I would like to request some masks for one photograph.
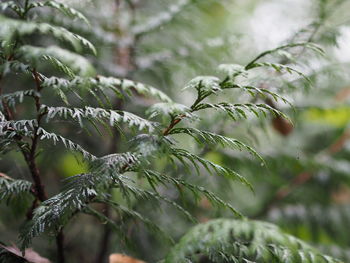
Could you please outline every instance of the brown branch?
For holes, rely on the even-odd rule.
[[[37,124],[35,128],[34,129],[34,134],[32,140],[32,144],[29,153],[26,153],[24,157],[26,161],[32,176],[37,194],[38,199],[42,202],[46,200],[47,199],[47,195],[43,184],[41,179],[40,172],[37,166],[36,161],[36,152],[39,138],[38,131],[40,127],[41,121],[41,120],[43,116],[40,112],[41,103],[40,102],[40,96],[36,95],[34,96],[37,114]],[[32,72],[36,85],[36,89],[39,93],[41,89],[41,85],[40,78],[38,72],[34,69]]]
[[[40,201],[44,201],[48,198],[43,184],[41,180],[40,173],[35,160],[36,156],[36,152],[39,140],[39,135],[38,133],[41,123],[43,117],[46,113],[41,111],[41,103],[39,95],[34,96],[37,115],[37,124],[34,130],[34,135],[32,139],[32,145],[29,153],[27,158],[27,162],[30,168],[35,185],[36,190]],[[64,250],[64,236],[62,228],[56,237],[57,257],[59,263],[65,263]],[[36,86],[36,90],[38,93],[42,90],[41,82],[41,78],[38,72],[33,68],[32,73]]]
[[[275,130],[280,134],[283,136],[287,137],[289,135],[293,132],[294,128],[292,123],[286,119],[280,116],[274,116],[272,119],[272,125]],[[278,110],[278,109],[272,99],[268,98],[266,99],[265,100],[266,105],[267,104],[273,108]]]
[[[170,132],[178,123],[182,121],[182,120],[185,116],[186,115],[181,115],[177,117],[176,117],[170,122],[169,126],[165,129],[164,130],[162,133],[164,136],[167,136]]]
[[[283,200],[291,194],[294,190],[308,182],[312,177],[312,174],[307,172],[303,172],[298,175],[290,181],[290,183],[286,185],[281,187],[277,190],[273,196],[265,205],[261,211],[252,218],[259,218],[265,215],[276,206],[279,202]]]
[[[332,155],[335,154],[342,150],[346,142],[350,137],[350,129],[346,130],[345,130],[343,134],[326,150]]]
[[[33,194],[34,198],[32,205],[30,209],[27,213],[27,219],[31,219],[32,217],[33,210],[37,207],[38,202],[38,199],[42,201],[46,199],[46,195],[45,192],[41,191],[42,188],[38,187],[37,184],[41,184],[40,180],[40,176],[38,182],[37,180],[30,192]],[[30,159],[30,154],[23,149],[20,145],[22,138],[19,136],[15,138],[18,146],[32,174],[38,174],[39,172],[35,164],[33,165],[31,164]],[[5,112],[5,118],[8,120],[13,120],[14,118],[13,114],[6,100],[4,99],[3,98],[2,102]],[[14,180],[13,179],[3,174],[0,174],[0,176],[10,180]],[[0,84],[0,95],[2,95],[3,89],[2,91],[2,87]],[[2,76],[0,76],[0,81],[2,80]]]
[[[0,173],[0,177],[7,179],[5,180],[13,181],[13,179],[5,174],[4,173]]]
[[[350,94],[350,87],[347,87],[341,90],[336,94],[335,99],[338,102],[344,102],[349,98]]]
[[[27,218],[31,220],[33,213],[34,209],[38,206],[38,199],[42,202],[46,200],[48,197],[41,179],[40,172],[36,163],[36,152],[38,144],[39,138],[38,130],[39,130],[42,118],[46,113],[41,113],[41,104],[39,94],[34,96],[36,110],[37,114],[37,124],[34,129],[34,134],[32,139],[32,143],[29,153],[20,147],[21,137],[16,139],[17,143],[23,155],[28,167],[30,171],[34,182],[34,186],[31,192],[35,198],[30,209],[27,214]],[[60,230],[56,238],[57,253],[58,261],[60,263],[65,263],[64,254],[64,239],[63,230]],[[35,82],[37,92],[40,93],[42,88],[41,83],[42,80],[35,68],[32,71],[32,75]],[[13,115],[6,101],[3,98],[2,102],[4,106],[5,114],[5,118],[8,120],[14,120]],[[25,12],[21,15],[24,19],[28,10],[28,0],[25,0]],[[14,53],[8,57],[8,61],[12,60],[14,56]],[[2,88],[0,84],[0,96],[2,93]],[[3,76],[0,74],[0,82]],[[17,45],[17,41],[16,41],[14,49]]]
[[[20,147],[21,137],[16,138],[17,144],[21,151],[23,155],[32,176],[33,182],[34,180],[34,185],[30,192],[34,195],[34,199],[31,207],[27,213],[26,216],[29,221],[32,218],[34,209],[38,206],[38,199],[42,202],[46,200],[48,197],[41,179],[40,172],[36,163],[36,152],[38,144],[39,138],[38,132],[40,125],[42,119],[45,114],[40,112],[41,107],[40,96],[36,95],[34,97],[37,114],[37,124],[34,130],[34,135],[32,139],[32,144],[29,153]],[[57,249],[58,257],[58,262],[64,263],[64,236],[62,230],[61,230],[56,238]],[[40,92],[42,88],[41,85],[41,79],[39,74],[35,69],[31,72],[35,81],[37,91]],[[3,98],[2,102],[4,106],[5,112],[5,118],[8,120],[14,120],[13,115],[6,101]],[[0,174],[1,178],[2,177],[8,178],[4,174]],[[2,88],[0,85],[0,96],[2,93]],[[0,82],[2,78],[0,75]]]

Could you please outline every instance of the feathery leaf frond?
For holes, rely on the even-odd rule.
[[[250,70],[251,69],[262,67],[268,67],[273,69],[277,72],[280,73],[286,73],[284,72],[291,74],[295,73],[297,74],[301,77],[305,79],[309,82],[311,82],[311,80],[305,74],[300,71],[289,66],[287,66],[282,64],[265,62],[260,62],[262,63],[255,63],[250,66]]]
[[[278,47],[274,49],[268,50],[260,54],[250,62],[249,62],[245,68],[247,70],[251,69],[252,67],[257,61],[266,56],[280,51],[283,50],[300,47],[298,48],[306,48],[311,50],[319,54],[324,55],[324,53],[323,49],[316,44],[309,42],[302,42],[300,43],[293,43],[281,46]]]
[[[263,88],[251,86],[240,85],[228,82],[225,82],[222,86],[222,88],[223,90],[228,89],[238,89],[247,92],[254,98],[257,96],[255,95],[260,95],[261,97],[266,98],[267,96],[271,96],[276,102],[279,101],[281,101],[287,104],[291,105],[291,104],[287,99],[276,93],[272,91],[265,88]]]
[[[67,119],[69,117],[73,119],[78,121],[81,126],[83,126],[82,118],[90,119],[98,121],[106,120],[109,125],[113,127],[121,123],[127,123],[129,127],[136,126],[140,131],[145,129],[151,132],[155,129],[156,123],[151,122],[136,115],[125,111],[105,110],[107,109],[90,107],[80,108],[54,107],[42,105],[42,111],[46,113],[46,120],[48,121],[56,117],[56,116]]]
[[[47,78],[43,81],[42,86],[45,87],[51,87],[57,90],[64,92],[68,90],[78,91],[79,90],[86,91],[97,90],[104,94],[107,90],[111,90],[116,93],[118,97],[122,97],[122,91],[130,95],[135,91],[139,94],[145,96],[155,98],[165,102],[171,102],[171,100],[166,94],[159,90],[151,86],[125,79],[121,79],[110,77],[99,76],[95,78],[88,78],[76,77],[71,80],[61,79],[55,77]]]
[[[201,174],[200,172],[200,168],[198,164],[201,164],[209,174],[223,176],[228,179],[236,179],[240,180],[243,184],[247,186],[252,190],[253,190],[251,184],[242,176],[236,172],[229,168],[225,167],[223,167],[208,160],[202,158],[183,149],[180,149],[172,148],[170,153],[176,158],[184,165],[186,166],[187,164],[185,160],[189,161],[195,168],[199,176]]]
[[[290,121],[289,117],[282,112],[266,104],[257,104],[247,103],[243,104],[239,103],[234,104],[222,102],[217,104],[207,103],[202,103],[196,106],[195,111],[211,108],[216,109],[224,112],[228,114],[233,120],[242,119],[248,119],[247,113],[251,113],[257,117],[261,117],[261,113],[265,117],[267,117],[267,113],[271,113],[275,116],[278,116],[286,119]]]
[[[169,235],[165,233],[162,229],[149,219],[144,217],[143,215],[138,212],[121,205],[109,199],[104,199],[102,200],[97,200],[97,202],[100,202],[105,203],[111,206],[118,214],[118,216],[122,217],[128,217],[136,220],[137,221],[141,222],[148,228],[152,231],[159,233],[168,240],[172,243],[174,243],[174,242]]]
[[[5,101],[9,107],[15,107],[17,103],[17,101],[20,103],[22,103],[24,99],[24,97],[29,96],[27,97],[39,96],[38,92],[37,92],[34,90],[26,90],[22,91],[18,91],[11,93],[5,94],[1,96],[0,97],[0,109],[3,109],[3,101]]]
[[[220,90],[221,89],[219,84],[220,80],[216,77],[212,76],[199,76],[189,81],[189,83],[183,88],[186,89],[195,89],[199,92],[212,92],[214,93]]]
[[[96,178],[91,174],[81,174],[68,179],[63,191],[42,203],[42,205],[35,209],[32,220],[26,223],[20,234],[21,245],[22,249],[28,246],[33,238],[45,232],[54,235],[59,231],[61,227],[65,225],[71,217],[84,208],[91,199],[97,196],[96,187]]]
[[[251,154],[258,159],[263,163],[265,163],[263,159],[253,148],[238,140],[213,133],[206,131],[201,130],[194,128],[175,128],[169,133],[172,134],[187,134],[194,138],[198,143],[203,144],[208,144],[212,146],[217,146],[219,145],[223,147],[227,147],[233,149],[237,149],[241,151],[244,150],[248,151]]]
[[[70,43],[74,47],[76,51],[81,51],[83,47],[86,48],[94,54],[96,54],[96,50],[92,43],[86,39],[74,33],[73,33],[62,27],[57,27],[47,23],[39,23],[28,21],[24,21],[7,18],[0,15],[0,41],[4,41],[7,47],[14,38],[33,34],[38,33],[52,36],[59,40],[61,40]]]
[[[257,221],[241,220],[219,219],[203,224],[197,225],[188,232],[171,251],[165,259],[164,263],[171,263],[200,262],[199,258],[205,258],[215,263],[232,262],[268,262],[285,263],[289,262],[330,263],[340,263],[342,262],[329,256],[321,254],[320,252],[298,239],[290,235],[284,233],[277,227],[271,224]]]
[[[0,202],[4,201],[8,202],[25,194],[29,194],[31,191],[33,186],[31,182],[24,180],[15,180],[10,178],[2,177],[0,173]]]
[[[17,5],[14,1],[7,1],[9,2],[4,2],[0,3],[0,11],[4,11],[9,8],[10,9],[11,9],[16,13],[19,15],[21,15],[23,11],[21,7]]]
[[[238,76],[248,77],[248,73],[242,65],[234,64],[220,64],[218,68],[218,70],[222,72],[232,81]]]
[[[43,7],[49,7],[54,8],[58,10],[65,15],[71,18],[77,18],[83,21],[88,25],[90,25],[89,21],[88,20],[82,13],[71,7],[63,3],[50,0],[51,1],[40,2],[30,3],[28,7],[29,10],[34,8]]]
[[[39,127],[37,133],[37,135],[39,135],[40,140],[50,140],[55,144],[58,142],[62,143],[67,149],[81,153],[85,159],[90,160],[95,160],[96,158],[94,155],[84,149],[83,147],[76,143],[62,136],[55,133],[52,133],[48,132],[41,127]]]
[[[167,116],[174,117],[180,115],[189,118],[189,119],[194,118],[194,116],[191,112],[190,108],[182,104],[172,102],[168,103],[157,103],[153,105],[149,108],[147,112],[151,119],[157,116]]]
[[[95,74],[95,70],[89,61],[85,58],[77,54],[61,48],[56,46],[51,46],[43,48],[25,45],[20,47],[17,53],[19,57],[19,60],[24,60],[24,62],[29,63],[35,68],[39,65],[42,60],[47,60],[53,64],[58,69],[66,74],[70,77],[74,77],[74,72],[80,76],[90,76]]]
[[[203,187],[199,186],[189,183],[184,180],[179,179],[161,174],[155,171],[149,170],[143,170],[142,172],[146,177],[148,181],[153,187],[157,184],[162,184],[169,183],[173,185],[180,191],[182,191],[181,186],[182,186],[190,191],[196,199],[200,196],[204,196],[214,205],[219,207],[228,208],[235,216],[241,217],[242,215],[234,208],[228,203],[224,201],[212,192],[208,190]]]

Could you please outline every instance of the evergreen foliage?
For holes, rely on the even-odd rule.
[[[13,88],[0,82],[0,155],[9,154],[16,151],[22,154],[32,181],[16,179],[0,173],[0,201],[10,205],[16,199],[33,202],[19,231],[19,243],[22,251],[31,246],[35,238],[45,235],[57,240],[58,262],[64,262],[63,235],[64,229],[81,214],[88,214],[109,225],[127,242],[129,237],[122,223],[131,219],[140,222],[151,230],[172,241],[153,218],[147,217],[131,205],[131,200],[146,201],[169,205],[189,220],[195,221],[193,214],[186,210],[186,199],[182,205],[163,193],[162,188],[175,189],[181,197],[189,192],[195,201],[205,198],[214,206],[227,209],[236,220],[220,219],[196,226],[181,239],[164,260],[164,263],[195,262],[262,262],[292,262],[333,263],[342,262],[323,254],[300,240],[284,233],[272,224],[246,219],[236,207],[208,188],[171,173],[164,172],[159,164],[164,159],[174,167],[173,171],[182,170],[195,175],[211,175],[228,181],[237,181],[254,192],[254,187],[245,176],[233,166],[215,162],[197,153],[190,147],[186,147],[177,139],[179,135],[188,135],[196,146],[204,151],[210,149],[227,148],[234,152],[240,151],[253,155],[253,160],[242,156],[242,162],[257,164],[260,168],[266,164],[261,154],[243,140],[202,128],[207,114],[221,113],[233,123],[246,122],[256,118],[262,122],[278,118],[291,122],[287,114],[269,101],[280,103],[288,108],[291,104],[285,95],[257,84],[255,77],[259,69],[267,75],[270,70],[276,72],[281,80],[288,82],[291,75],[310,84],[313,80],[295,64],[300,52],[312,52],[317,55],[324,55],[323,49],[310,41],[297,41],[263,52],[244,65],[222,64],[208,76],[196,76],[180,89],[193,95],[193,100],[187,105],[188,100],[177,102],[164,92],[148,84],[139,82],[124,72],[112,77],[99,75],[98,56],[100,51],[86,38],[64,25],[46,21],[42,10],[51,9],[64,15],[66,19],[76,19],[89,28],[90,23],[83,13],[61,2],[24,0],[26,1],[5,1],[0,4],[0,81],[10,76],[15,80],[25,76],[26,84],[18,82],[19,91]],[[51,147],[48,141],[56,148],[63,147],[87,165],[88,171],[69,177],[58,192],[47,192],[44,185],[45,170],[37,159]],[[184,9],[198,1],[180,0],[166,11],[143,23],[133,25],[131,31],[132,39],[139,40],[174,20]],[[84,140],[77,136],[71,138],[64,128],[73,127],[81,133],[100,136],[98,140],[103,141],[108,135],[123,134],[123,147],[117,151],[101,153],[84,144]],[[117,222],[98,209],[101,204],[115,211],[118,216]],[[0,249],[0,262],[6,262],[15,256]],[[275,62],[281,53],[289,58],[288,62]],[[112,196],[117,192],[121,197],[121,203],[116,202]],[[100,34],[91,29],[90,33],[96,37]],[[226,94],[238,94],[234,100]],[[29,106],[27,112],[23,112],[25,102]],[[138,101],[143,99],[148,103],[139,105]],[[122,103],[133,106],[124,109]],[[132,8],[133,1],[126,1]],[[141,179],[148,183],[140,184]],[[281,218],[275,215],[274,220]]]
[[[327,256],[323,255],[315,249],[311,247],[304,242],[290,235],[284,233],[276,226],[265,222],[240,220],[218,219],[207,223],[198,225],[189,231],[169,253],[164,262],[238,262],[279,262],[283,263],[290,262],[306,262],[333,263],[342,262]]]

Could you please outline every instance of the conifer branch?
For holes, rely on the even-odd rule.
[[[34,134],[32,140],[32,144],[30,150],[30,152],[26,154],[25,158],[32,175],[32,177],[34,181],[38,199],[42,202],[46,200],[47,198],[47,194],[41,179],[40,172],[37,166],[36,161],[36,153],[39,137],[38,130],[40,127],[41,122],[43,115],[40,111],[41,105],[40,101],[40,97],[41,96],[37,95],[33,98],[35,99],[35,103],[37,114],[37,124],[35,128],[34,129]],[[40,78],[38,72],[34,69],[33,69],[32,73],[35,81],[36,87],[36,91],[39,93],[41,90]]]
[[[127,21],[112,29],[114,36],[108,43],[114,43],[117,38],[122,40],[115,50],[117,70],[108,70],[123,78],[97,76],[91,62],[81,54],[88,50],[96,54],[96,49],[89,40],[72,32],[77,32],[96,37],[96,29],[82,30],[67,23],[44,23],[40,22],[41,8],[54,8],[68,17],[88,21],[83,14],[67,5],[52,0],[34,1],[25,0],[24,7],[10,0],[0,4],[0,10],[8,8],[19,14],[20,19],[9,18],[4,15],[0,16],[0,43],[4,50],[0,49],[0,59],[5,62],[4,73],[30,73],[35,83],[35,90],[22,90],[3,95],[0,85],[1,106],[0,123],[2,153],[18,148],[22,151],[34,183],[18,180],[7,179],[0,173],[0,178],[5,186],[0,192],[0,198],[10,198],[29,193],[35,197],[27,216],[29,220],[19,235],[23,249],[29,246],[34,238],[43,234],[56,234],[57,257],[60,263],[64,262],[64,241],[63,228],[79,213],[89,213],[114,226],[118,232],[124,232],[119,223],[128,223],[130,219],[137,219],[154,230],[158,228],[152,221],[144,218],[135,206],[125,207],[112,196],[112,189],[118,191],[121,199],[129,205],[134,199],[149,202],[162,202],[175,208],[189,219],[194,219],[188,211],[178,204],[178,196],[168,195],[168,187],[179,189],[178,195],[193,193],[194,200],[203,197],[218,207],[228,208],[236,215],[241,216],[231,204],[205,187],[199,186],[187,178],[182,179],[181,174],[174,176],[153,169],[163,169],[154,159],[160,156],[176,167],[178,172],[187,171],[200,175],[216,175],[231,180],[239,180],[252,190],[252,185],[226,162],[214,161],[210,158],[202,158],[203,154],[194,153],[181,146],[182,140],[178,142],[175,134],[187,134],[195,145],[206,149],[220,147],[249,152],[263,164],[264,160],[255,150],[241,141],[212,131],[210,124],[203,130],[185,120],[200,121],[202,110],[213,112],[217,109],[232,118],[231,123],[247,119],[254,115],[259,118],[289,118],[281,111],[268,103],[269,99],[289,104],[288,100],[267,88],[255,87],[256,79],[250,76],[259,71],[254,68],[265,68],[282,73],[298,74],[302,78],[308,80],[306,75],[285,63],[272,63],[260,60],[276,53],[293,61],[294,56],[288,49],[311,49],[321,54],[322,50],[314,44],[301,42],[286,45],[261,53],[246,65],[224,64],[218,67],[225,77],[209,76],[199,76],[190,81],[183,89],[193,89],[197,94],[191,107],[173,102],[165,93],[148,85],[133,80],[133,74],[137,69],[138,42],[143,36],[173,21],[193,0],[180,0],[166,12],[153,17],[144,24],[134,25],[136,8],[133,1],[127,1],[129,8],[116,1],[117,6],[132,12]],[[199,251],[215,261],[270,261],[276,259],[295,261],[298,257],[310,259],[321,256],[331,262],[338,262],[326,256],[320,255],[302,243],[270,226],[246,219],[241,221],[227,222],[215,222],[208,229],[204,228],[205,236],[194,231],[189,234],[192,243],[178,246],[173,258],[166,258],[165,262],[182,262],[181,251],[186,251],[184,260],[189,260],[192,251]],[[75,151],[83,155],[83,161],[87,163],[88,171],[66,179],[62,190],[50,198],[46,194],[37,160],[39,145],[42,139],[49,139],[52,143],[60,142],[67,152]],[[47,132],[42,128],[44,120],[49,124],[53,124],[56,116],[72,124],[80,123],[80,132],[93,126],[101,136],[99,143],[105,140],[105,132],[113,132],[107,155],[100,157],[89,152],[85,148],[53,131]],[[313,173],[302,173],[284,187],[278,188],[267,210],[283,200],[297,188],[311,179]],[[147,101],[145,117],[139,117],[123,110],[123,100],[136,97],[136,93],[152,99]],[[27,44],[29,39],[48,36],[53,41],[71,43],[73,52],[57,46],[37,46]],[[105,260],[111,232],[109,226],[104,232],[96,260],[99,263]],[[15,111],[29,106],[23,99],[25,95],[31,98],[30,105],[35,107],[35,117],[31,119],[21,119],[22,111]],[[43,89],[51,89],[61,105],[55,107],[55,98],[50,99],[50,107],[42,104]],[[124,133],[126,138],[132,137],[131,143],[120,146],[119,132]],[[35,20],[24,19],[31,8],[39,11]],[[337,152],[348,136],[344,136],[339,143],[335,143],[328,152]],[[51,68],[39,72],[43,62],[51,63],[58,74],[53,73]],[[105,211],[95,210],[91,207],[95,203],[103,203]],[[119,214],[116,223],[109,210],[111,206]],[[223,243],[214,239],[217,233],[228,241]],[[105,33],[110,28],[104,27],[100,35],[105,42]],[[272,236],[265,240],[264,232],[269,231]],[[114,63],[97,63],[106,68]],[[242,101],[248,94],[252,97],[248,102]],[[242,96],[225,96],[229,93]],[[205,237],[210,237],[210,242],[206,243]],[[258,237],[260,242],[249,238]],[[122,148],[124,153],[115,153]],[[154,99],[161,102],[153,104]]]

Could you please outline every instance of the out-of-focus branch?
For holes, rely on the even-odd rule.
[[[253,218],[259,218],[265,216],[269,211],[275,207],[288,196],[299,187],[305,184],[311,180],[313,176],[313,172],[302,172],[294,178],[285,186],[281,186],[264,206]],[[350,137],[350,130],[345,130],[337,140],[321,152],[322,154],[326,153],[329,155],[333,155],[337,153],[342,150],[346,142]]]

